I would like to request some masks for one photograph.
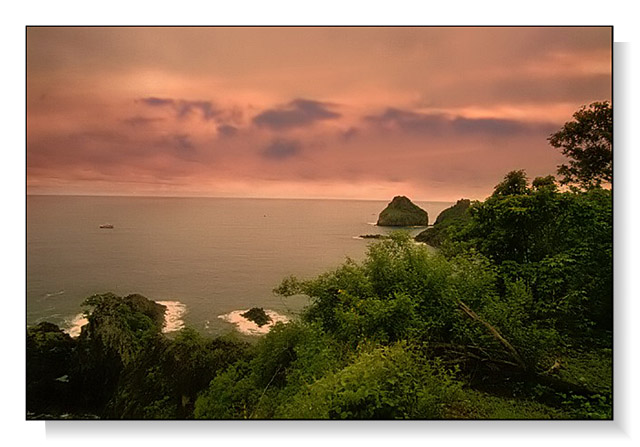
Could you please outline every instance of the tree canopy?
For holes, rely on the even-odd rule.
[[[558,167],[558,174],[562,176],[559,183],[567,185],[573,185],[583,189],[588,189],[612,183],[613,177],[613,157],[612,153],[613,141],[613,113],[610,101],[594,102],[588,106],[584,106],[573,115],[573,120],[568,122],[558,131],[550,136],[547,141],[554,147],[560,149],[565,156],[569,158],[568,164],[563,164]]]
[[[493,196],[505,196],[521,194],[525,193],[527,190],[527,181],[526,172],[523,170],[514,170],[507,173],[502,182],[495,186]]]

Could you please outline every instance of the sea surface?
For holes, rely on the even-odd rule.
[[[260,199],[54,196],[32,196],[27,196],[27,235],[26,312],[27,326],[50,320],[76,336],[84,321],[82,315],[84,299],[96,293],[112,292],[122,296],[137,292],[169,307],[164,332],[171,332],[187,325],[207,334],[218,335],[237,330],[256,334],[260,332],[242,326],[237,319],[238,312],[255,306],[265,308],[277,319],[293,319],[309,302],[303,297],[282,298],[274,295],[271,290],[290,274],[306,280],[338,266],[348,257],[360,262],[372,240],[358,238],[362,234],[389,233],[391,229],[374,226],[378,215],[389,201]],[[431,223],[441,211],[453,204],[446,202],[415,202],[429,213]],[[112,229],[99,228],[106,223],[114,225]],[[412,228],[412,234],[416,234],[424,228]]]

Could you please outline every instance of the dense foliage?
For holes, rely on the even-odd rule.
[[[560,149],[569,160],[568,164],[559,165],[558,173],[564,177],[560,180],[562,184],[572,184],[584,189],[599,187],[603,184],[611,184],[613,179],[613,112],[610,101],[592,103],[587,107],[583,107],[573,115],[573,120],[566,123],[560,130],[549,137],[549,141],[552,146]]]
[[[415,238],[416,241],[425,243],[438,248],[442,243],[450,238],[449,233],[451,227],[455,228],[467,222],[471,216],[469,210],[472,202],[468,199],[460,199],[453,206],[446,209],[441,212],[436,219],[433,226],[428,228],[420,233]]]
[[[219,371],[244,356],[248,348],[246,344],[231,340],[206,338],[191,329],[184,329],[172,340],[161,333],[164,320],[164,307],[140,295],[121,297],[108,293],[90,297],[84,303],[92,309],[87,312],[88,322],[77,339],[72,339],[53,324],[43,323],[27,329],[27,411],[34,417],[59,417],[64,413],[76,418],[84,417],[150,419],[190,418],[197,395]]]
[[[72,339],[53,324],[43,323],[27,329],[27,409],[31,417],[57,418],[66,413],[76,417],[155,419],[289,419],[404,419],[476,418],[485,419],[607,419],[612,417],[613,245],[612,192],[594,185],[562,192],[551,175],[529,181],[523,170],[509,172],[484,202],[460,201],[436,221],[437,239],[425,241],[439,247],[438,251],[417,243],[404,231],[370,243],[364,262],[348,261],[314,279],[285,278],[273,292],[292,299],[306,294],[312,302],[297,321],[276,324],[266,336],[249,345],[230,338],[209,339],[188,328],[169,338],[161,332],[165,308],[141,296],[96,295],[86,300],[88,322],[77,339]]]
[[[538,187],[526,188],[522,193],[504,196],[495,195],[469,209],[473,219],[458,228],[447,249],[451,252],[473,249],[487,257],[498,268],[502,282],[521,281],[527,287],[536,305],[536,311],[540,317],[561,321],[564,328],[582,334],[594,327],[607,331],[612,330],[613,274],[613,227],[612,194],[610,190],[592,189],[582,192],[560,192],[550,186]]]

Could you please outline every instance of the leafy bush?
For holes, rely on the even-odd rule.
[[[205,419],[225,419],[272,418],[278,407],[301,388],[330,372],[344,365],[347,355],[341,344],[329,337],[316,325],[291,322],[287,324],[278,323],[254,348],[251,359],[241,360],[213,379],[206,390],[199,396],[195,404],[195,417]]]
[[[362,352],[345,368],[328,375],[300,391],[281,409],[279,416],[283,418],[310,419],[435,419],[443,416],[446,405],[455,400],[460,390],[460,384],[455,381],[452,374],[444,369],[438,361],[425,361],[423,357],[403,343]]]

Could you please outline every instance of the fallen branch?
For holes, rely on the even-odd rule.
[[[474,320],[480,323],[485,326],[492,336],[498,340],[510,353],[513,358],[520,367],[524,370],[526,370],[526,365],[520,356],[515,348],[491,325],[487,322],[483,320],[472,310],[463,302],[459,300],[458,306],[464,313]]]
[[[498,365],[521,368],[521,365],[511,361],[495,358],[485,351],[482,347],[476,346],[467,346],[448,343],[435,343],[431,346],[437,350],[441,350],[449,356],[458,356],[454,359],[448,359],[443,363],[448,364],[464,363],[471,361],[475,361],[486,364],[491,363]],[[485,355],[481,356],[472,352],[475,350]]]

